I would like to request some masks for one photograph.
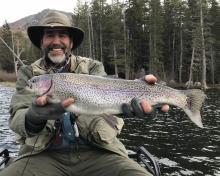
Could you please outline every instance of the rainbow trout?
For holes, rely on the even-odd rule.
[[[151,105],[166,104],[177,106],[183,110],[195,124],[202,128],[203,127],[201,119],[200,110],[204,101],[206,96],[203,91],[195,89],[187,90],[178,90],[157,84],[152,85],[148,84],[144,81],[138,80],[131,80],[117,79],[98,76],[80,74],[66,73],[61,73],[57,74],[49,74],[36,76],[29,80],[29,86],[26,88],[37,95],[49,95],[52,97],[51,102],[58,102],[66,98],[71,97],[75,99],[75,103],[66,108],[66,110],[72,112],[80,114],[98,115],[103,113],[116,114],[122,113],[122,103],[130,103],[133,98],[140,100],[145,98]]]

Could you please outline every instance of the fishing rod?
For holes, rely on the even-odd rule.
[[[11,49],[11,48],[0,36],[0,39],[6,46],[13,54],[18,60],[22,65],[25,65],[21,59],[19,57],[14,51],[15,50]]]

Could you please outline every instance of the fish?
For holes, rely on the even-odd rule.
[[[205,100],[206,96],[202,90],[198,89],[179,90],[163,85],[157,83],[153,84],[149,84],[145,81],[137,79],[135,80],[118,79],[92,75],[68,73],[55,73],[53,74],[48,74],[35,76],[28,80],[27,90],[33,92],[37,96],[47,95],[51,98],[50,102],[59,102],[70,97],[75,99],[74,103],[67,107],[65,111],[73,112],[77,114],[86,114],[90,115],[111,114],[116,115],[122,113],[122,105],[125,103],[130,104],[133,97],[139,101],[143,99],[147,100],[152,106],[166,104],[178,107],[184,111],[191,121],[201,128],[203,128],[202,120],[200,111]]]

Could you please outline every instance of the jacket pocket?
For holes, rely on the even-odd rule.
[[[124,123],[123,119],[116,117],[116,116],[104,114],[102,117],[98,117],[92,120],[89,126],[89,140],[93,140],[98,143],[103,143],[103,142],[108,144],[112,143],[118,134],[120,134],[122,128],[124,124]]]

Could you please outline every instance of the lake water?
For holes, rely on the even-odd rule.
[[[129,150],[134,150],[138,146],[144,146],[156,159],[159,163],[161,170],[162,176],[220,176],[220,90],[210,90],[206,92],[208,97],[203,107],[202,112],[204,128],[202,129],[195,126],[188,118],[183,111],[175,107],[171,107],[169,113],[159,113],[156,118],[138,119],[139,118],[125,119],[125,126],[120,137],[122,141]],[[6,148],[10,150],[12,156],[16,156],[18,151],[18,145],[14,142],[15,136],[13,132],[8,129],[8,117],[9,119],[8,109],[11,97],[15,89],[6,87],[0,85],[0,150]]]

